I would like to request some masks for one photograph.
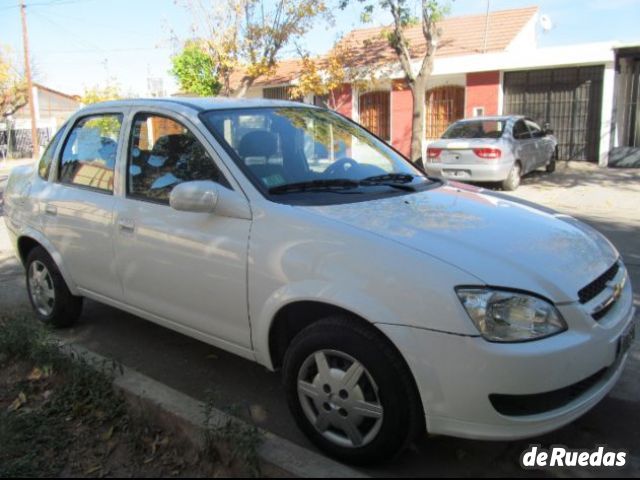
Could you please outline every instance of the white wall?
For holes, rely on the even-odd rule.
[[[615,101],[614,97],[615,93],[615,67],[613,62],[605,65],[603,84],[601,123],[600,144],[600,149],[598,162],[600,166],[607,166],[611,147],[612,126],[614,122],[613,115],[613,106]]]

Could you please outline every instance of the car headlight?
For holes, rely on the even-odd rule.
[[[456,292],[468,314],[484,338],[493,342],[514,342],[538,339],[550,336],[566,330],[567,326],[558,310],[550,303],[538,297],[523,293],[485,288],[458,288]]]

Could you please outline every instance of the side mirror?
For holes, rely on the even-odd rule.
[[[545,135],[552,135],[554,132],[552,128],[551,127],[550,123],[546,122],[543,127],[543,131]]]
[[[197,213],[214,213],[221,216],[225,216],[234,218],[251,219],[251,211],[248,203],[244,196],[234,191],[228,189],[212,181],[191,181],[182,183],[172,189],[169,200],[170,205],[174,210]]]

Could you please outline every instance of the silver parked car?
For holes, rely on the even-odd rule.
[[[478,117],[460,120],[450,125],[441,138],[428,146],[425,167],[430,175],[471,182],[499,182],[503,190],[514,190],[520,185],[520,177],[540,167],[546,167],[546,171],[550,173],[554,171],[557,154],[557,140],[548,128],[543,129],[528,117],[515,116],[496,116]]]

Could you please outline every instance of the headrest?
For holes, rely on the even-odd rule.
[[[183,153],[188,149],[192,148],[196,140],[192,136],[184,134],[174,134],[160,137],[155,142],[151,153],[154,155],[159,155],[170,156]]]
[[[275,154],[277,150],[277,141],[275,135],[265,130],[257,130],[246,133],[241,140],[238,149],[238,153],[242,158],[253,157],[263,157],[267,158]]]

